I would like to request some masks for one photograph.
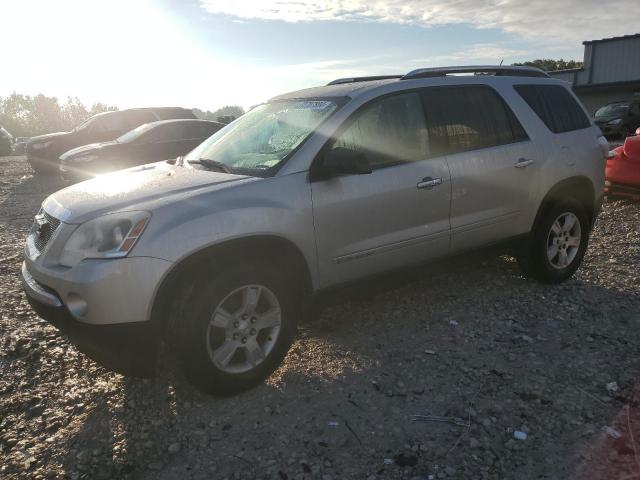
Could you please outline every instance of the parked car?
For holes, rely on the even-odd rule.
[[[187,154],[207,138],[225,126],[220,123],[202,120],[166,120],[144,124],[132,130],[113,141],[91,144],[73,149],[63,154],[60,158],[60,171],[63,176],[74,179],[85,179],[98,174],[161,160],[172,159]]]
[[[59,167],[59,158],[64,152],[80,146],[92,143],[113,140],[127,132],[143,124],[160,120],[185,118],[190,119],[196,118],[191,110],[173,107],[164,107],[162,108],[141,108],[101,113],[93,116],[76,127],[70,132],[60,132],[32,137],[27,146],[27,158],[33,170],[37,173],[57,174]]]
[[[623,145],[616,148],[611,152],[610,158],[607,159],[606,168],[606,175],[605,192],[612,195],[626,196],[636,199],[640,199],[640,128],[637,128],[635,136],[631,136],[626,138]]]
[[[633,131],[640,127],[640,99],[633,101],[624,101],[614,102],[606,105],[597,110],[594,117],[595,122],[601,130],[604,135],[608,137],[618,137],[623,139],[631,135]]]
[[[28,137],[16,137],[13,147],[13,154],[16,155],[24,155],[26,152],[26,145],[28,142],[30,138]]]
[[[13,142],[14,140],[12,135],[4,128],[0,126],[0,156],[4,156],[11,155],[13,150]]]
[[[297,323],[310,296],[349,282],[491,244],[517,240],[517,260],[527,276],[553,284],[571,277],[581,263],[603,197],[606,142],[566,83],[548,78],[544,72],[530,67],[459,67],[446,69],[419,69],[402,76],[341,79],[327,85],[278,96],[240,117],[175,163],[159,162],[101,176],[56,192],[45,200],[26,241],[22,278],[27,295],[38,314],[68,332],[82,332],[80,343],[101,351],[118,350],[118,360],[124,362],[123,354],[151,352],[162,337],[172,345],[188,379],[207,392],[227,394],[244,390],[265,379],[280,363],[294,338]]]

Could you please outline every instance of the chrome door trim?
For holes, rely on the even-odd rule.
[[[449,230],[443,230],[441,231],[430,234],[412,238],[399,242],[384,245],[367,250],[351,253],[333,258],[333,264],[340,264],[353,260],[371,256],[406,247],[412,246],[421,243],[425,243],[451,234]]]

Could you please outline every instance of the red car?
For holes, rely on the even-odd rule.
[[[612,151],[612,156],[607,160],[606,167],[606,172],[605,193],[613,195],[618,195],[631,197],[635,199],[640,199],[640,128],[637,128],[635,136],[627,137],[623,145],[616,148]]]

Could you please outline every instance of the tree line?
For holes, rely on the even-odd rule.
[[[116,106],[98,102],[89,107],[85,106],[77,97],[68,97],[65,101],[61,101],[54,97],[50,97],[40,94],[34,96],[14,93],[6,97],[0,97],[0,127],[3,127],[15,137],[26,137],[55,132],[71,130],[88,118],[99,113],[118,110]],[[216,111],[205,111],[195,108],[194,113],[201,119],[214,120],[222,116],[232,116],[237,118],[245,112],[241,106],[224,106]]]
[[[574,60],[567,60],[561,59],[557,60],[551,59],[536,59],[536,60],[519,63],[514,63],[513,66],[529,66],[536,67],[548,72],[553,71],[576,69],[583,68],[583,62],[578,61]]]

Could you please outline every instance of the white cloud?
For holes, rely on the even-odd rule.
[[[564,42],[578,43],[584,40],[634,33],[638,30],[637,23],[637,0],[618,0],[611,2],[600,0],[448,0],[388,0],[384,1],[348,0],[201,0],[202,6],[211,13],[225,14],[244,19],[280,20],[289,22],[334,20],[339,21],[364,21],[431,26],[438,25],[467,24],[480,28],[496,28],[547,44],[563,46]]]

